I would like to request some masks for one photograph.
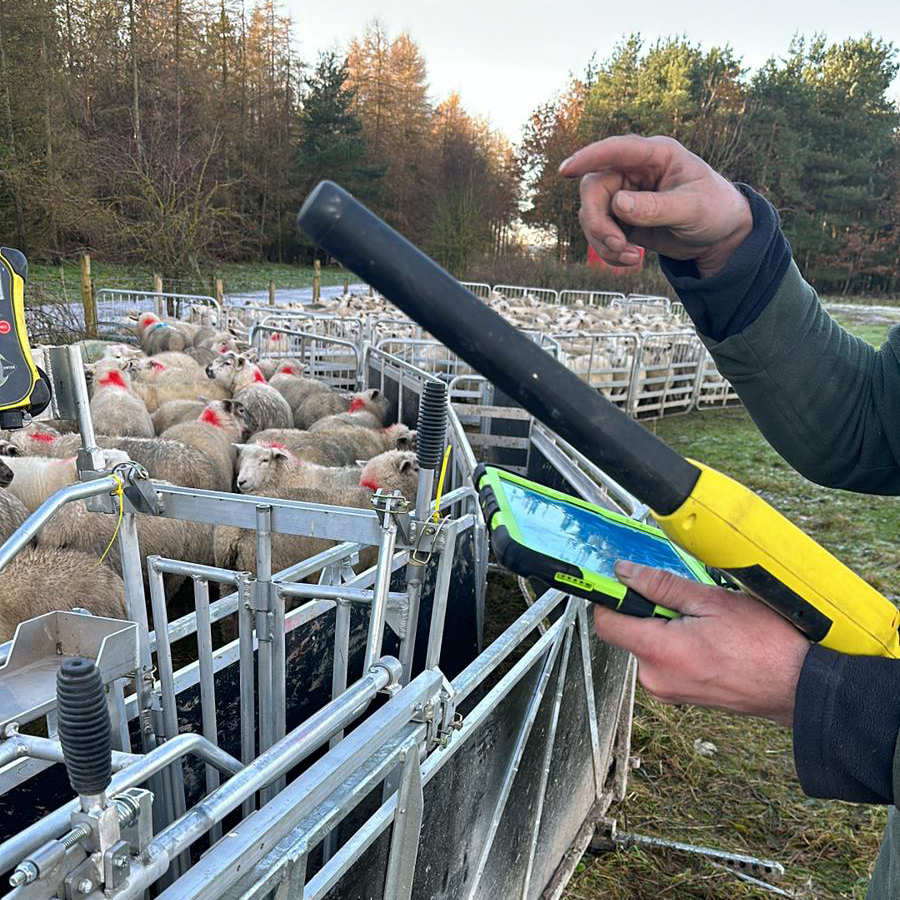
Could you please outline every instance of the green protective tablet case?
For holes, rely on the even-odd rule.
[[[673,618],[677,614],[649,602],[614,578],[544,553],[529,544],[520,527],[504,488],[504,483],[517,485],[551,500],[571,505],[602,517],[610,526],[629,530],[631,537],[642,535],[649,541],[660,541],[673,551],[684,567],[682,574],[705,584],[715,584],[703,564],[671,543],[661,530],[526,479],[507,470],[482,464],[475,469],[474,480],[480,503],[491,537],[493,551],[499,563],[516,574],[537,578],[542,582],[608,607],[634,615]]]

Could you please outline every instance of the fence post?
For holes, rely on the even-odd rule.
[[[224,308],[224,286],[222,278],[215,278],[215,298],[220,307]]]
[[[154,273],[153,280],[153,292],[160,295],[163,291],[163,280],[160,273]],[[164,316],[168,313],[165,308],[163,299],[156,296],[155,301],[157,315]]]
[[[84,311],[85,328],[88,337],[96,339],[97,333],[96,325],[97,319],[96,303],[93,290],[90,255],[85,253],[80,258],[82,300]]]
[[[314,264],[313,286],[312,297],[313,303],[318,303],[320,299],[321,287],[321,265],[319,259],[315,259]]]
[[[349,277],[345,276],[343,284],[343,295],[345,296],[349,295]]]
[[[276,288],[274,278],[268,282],[268,288],[269,306],[275,306],[275,298]]]

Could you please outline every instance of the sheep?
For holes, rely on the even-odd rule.
[[[180,399],[165,401],[150,417],[158,435],[173,425],[183,422],[197,419],[202,412],[209,400],[205,398],[201,399]]]
[[[349,409],[345,412],[334,414],[320,419],[309,426],[310,431],[330,430],[337,426],[347,425],[357,427],[377,428],[383,426],[389,405],[387,399],[379,389],[370,389],[352,396]]]
[[[11,639],[19,622],[59,609],[85,608],[95,615],[122,619],[126,618],[125,592],[122,579],[108,567],[97,564],[97,556],[86,553],[51,547],[29,547],[18,553],[0,576],[0,596],[8,601],[0,605],[0,642]]]
[[[29,511],[18,497],[6,489],[12,478],[11,470],[0,463],[0,474],[4,471],[9,472],[9,479],[0,490],[0,544],[4,543],[25,521],[29,515]],[[1,484],[4,479],[0,479]]]
[[[415,449],[415,433],[402,424],[397,424],[381,430],[355,427],[351,425],[339,425],[327,430],[311,432],[315,436],[334,441],[344,448],[348,455],[354,460],[360,459],[368,460],[388,450],[401,450],[406,451]]]
[[[137,324],[139,339],[142,349],[149,355],[165,351],[183,351],[193,343],[190,339],[170,322],[165,321],[155,314],[147,312],[137,316]]]
[[[96,429],[101,432],[139,437],[154,437],[155,431],[150,415],[144,402],[132,388],[130,376],[117,368],[109,367],[104,370],[95,371],[94,389],[90,402],[90,411]]]
[[[252,414],[236,399],[210,402],[195,422],[186,422],[171,426],[160,436],[165,440],[180,441],[199,450],[212,460],[230,487],[234,476],[235,442],[242,443],[257,429],[257,424]]]
[[[132,375],[133,380],[138,381],[152,382],[158,379],[163,373],[176,371],[195,380],[202,382],[205,376],[203,368],[199,363],[185,352],[166,351],[147,357],[133,357],[125,361],[122,368]]]
[[[121,577],[122,572],[118,541],[110,543],[115,532],[118,516],[114,513],[89,512],[84,501],[74,501],[61,508],[41,529],[37,538],[37,546],[82,551],[97,561],[109,544],[110,548],[104,562]],[[213,563],[212,526],[175,519],[149,515],[137,514],[135,518],[142,562],[150,555],[181,559],[208,565]],[[168,588],[176,590],[182,579],[169,579]]]
[[[331,488],[325,485],[320,488],[288,488],[280,493],[284,499],[334,506],[370,508],[374,491],[381,489],[389,491],[398,490],[408,502],[414,503],[418,478],[418,465],[412,453],[393,452],[371,461],[362,471],[359,486],[348,488]],[[216,526],[214,533],[214,553],[216,566],[240,570],[256,571],[256,533],[231,526]],[[319,538],[273,533],[271,543],[273,571],[278,571],[327,549],[335,542]],[[360,553],[360,565],[364,568],[372,565],[377,554],[377,548],[371,547]]]
[[[31,513],[49,497],[60,489],[76,482],[78,478],[75,457],[60,459],[45,457],[6,457],[4,462],[14,475],[8,490],[19,498]],[[111,468],[120,463],[127,461],[127,454],[118,450],[101,450],[103,468]]]
[[[293,417],[293,425],[299,429],[307,429],[317,421],[328,416],[348,411],[350,401],[347,396],[331,387],[323,389],[314,390],[305,397],[294,410]]]
[[[415,433],[402,424],[396,424],[385,429],[377,430],[339,426],[329,431],[308,432],[295,429],[273,429],[257,432],[251,439],[252,443],[286,449],[302,460],[326,466],[348,466],[359,460],[367,460],[389,450],[415,450]]]
[[[41,422],[33,421],[22,428],[0,433],[4,436],[0,440],[0,455],[7,456],[46,455],[57,455],[44,452],[46,447],[56,441],[61,434],[58,430]]]
[[[300,459],[285,449],[276,447],[266,447],[255,443],[242,446],[239,455],[239,468],[236,480],[236,487],[241,493],[270,495],[275,491],[297,487],[316,487],[324,483],[333,487],[348,488],[358,485],[362,470],[361,466],[353,465],[332,467],[319,465]]]
[[[97,435],[96,442],[100,448],[122,450],[131,459],[145,468],[151,478],[197,489],[227,491],[231,490],[231,474],[229,470],[222,471],[206,453],[196,447],[178,440],[150,439]],[[41,443],[25,449],[24,455],[41,455],[58,459],[73,457],[82,445],[80,434],[59,436],[46,443]],[[6,446],[0,441],[0,455],[5,455]]]
[[[274,357],[263,357],[255,361],[265,378],[271,383],[273,377],[277,374],[286,374],[300,376],[304,374],[306,367],[304,363],[298,359],[294,358]]]
[[[272,387],[280,392],[288,403],[292,410],[296,411],[306,398],[317,392],[331,393],[333,389],[326,383],[318,379],[294,373],[294,371],[279,371],[272,376],[269,382]]]
[[[229,351],[220,356],[207,366],[206,372],[209,378],[232,392],[235,400],[243,404],[256,421],[259,429],[290,427],[293,421],[293,414],[287,402],[279,392],[267,384],[262,374],[256,366],[244,357]]]

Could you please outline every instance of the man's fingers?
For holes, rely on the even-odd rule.
[[[620,220],[628,225],[648,227],[676,227],[684,224],[690,220],[692,213],[696,213],[696,204],[694,195],[677,189],[666,191],[619,191],[613,196],[611,206],[613,214]]]
[[[645,138],[635,135],[610,137],[582,148],[562,163],[559,172],[566,177],[575,177],[608,169],[628,170],[646,169],[648,174],[661,171],[669,164],[674,149],[679,147],[676,141],[668,138]]]
[[[590,173],[583,178],[580,185],[581,204],[579,219],[588,241],[602,259],[614,265],[633,264],[640,260],[640,250],[627,239],[619,223],[612,216],[612,199],[623,183],[622,176],[617,172],[607,171],[598,173]]]
[[[626,649],[639,658],[646,658],[664,642],[666,623],[658,619],[638,618],[618,613],[598,605],[594,605],[594,617],[595,629],[599,637],[606,642]]]
[[[615,565],[616,576],[621,582],[647,599],[657,604],[688,615],[698,616],[710,614],[711,606],[711,592],[718,593],[717,589],[699,583],[693,580],[679,577],[667,571],[622,561]]]

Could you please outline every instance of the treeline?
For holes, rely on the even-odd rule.
[[[195,274],[210,260],[296,260],[312,255],[294,226],[296,211],[309,189],[323,176],[340,180],[450,267],[463,266],[468,257],[502,249],[517,211],[519,184],[513,147],[464,109],[455,95],[434,106],[429,99],[426,66],[418,47],[406,33],[393,38],[375,23],[342,54],[328,53],[311,63],[299,59],[288,22],[273,0],[77,0],[18,0],[0,3],[0,228],[5,240],[42,259],[60,258],[85,247],[113,260],[139,262],[165,272]]]
[[[824,38],[794,39],[784,59],[772,59],[751,77],[728,47],[704,50],[685,39],[668,39],[646,47],[638,35],[621,42],[608,60],[593,64],[554,98],[536,109],[528,124],[519,156],[533,203],[525,214],[526,221],[553,232],[558,259],[583,260],[587,248],[577,220],[578,185],[559,180],[558,164],[580,146],[601,136],[629,132],[672,135],[735,181],[745,181],[765,194],[778,208],[799,265],[822,291],[848,293],[897,292],[900,284],[900,113],[888,90],[898,70],[893,46],[873,37],[828,44]]]
[[[872,37],[829,44],[821,37],[794,40],[783,59],[773,59],[751,76],[729,48],[704,49],[681,37],[646,45],[633,35],[532,113],[518,148],[466,111],[456,95],[435,102],[429,92],[425,59],[409,34],[391,35],[376,22],[340,51],[302,60],[277,0],[18,0],[0,3],[0,236],[45,261],[88,249],[105,259],[135,263],[171,275],[197,276],[217,261],[309,261],[313,252],[295,227],[295,213],[309,189],[324,176],[344,184],[458,275],[488,275],[499,253],[509,258],[496,271],[532,273],[534,234],[519,228],[523,222],[550,236],[559,263],[582,263],[588,251],[577,220],[578,185],[558,178],[557,165],[576,148],[605,135],[627,132],[672,134],[723,172],[764,192],[779,209],[799,263],[821,289],[833,292],[896,292],[900,287],[900,112],[888,92],[898,69],[893,46]]]

